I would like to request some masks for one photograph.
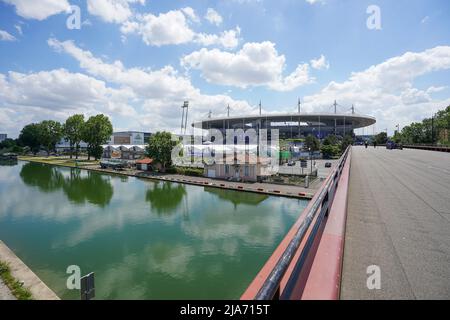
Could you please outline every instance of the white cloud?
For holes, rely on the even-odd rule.
[[[314,81],[309,77],[309,67],[305,64],[299,65],[293,73],[284,78],[282,74],[285,67],[285,59],[284,55],[279,55],[276,49],[274,43],[266,41],[261,43],[246,43],[240,51],[233,53],[221,51],[217,49],[209,50],[204,48],[185,56],[181,60],[181,64],[188,69],[195,69],[200,70],[203,77],[209,82],[224,85],[230,85],[245,88],[249,86],[266,86],[272,89],[282,91],[287,91]]]
[[[201,44],[205,46],[211,46],[216,45],[221,46],[227,49],[231,49],[237,47],[239,40],[240,33],[241,31],[239,27],[235,27],[237,28],[229,30],[223,32],[218,35],[214,34],[209,34],[199,33],[195,35],[194,42]]]
[[[317,59],[313,59],[310,61],[312,69],[313,68],[319,70],[325,69],[329,69],[330,65],[323,54]]]
[[[450,69],[450,46],[440,46],[421,52],[408,52],[400,56],[391,58],[377,65],[373,65],[364,71],[352,73],[348,80],[340,83],[332,81],[318,93],[304,98],[305,107],[307,111],[329,111],[328,107],[336,98],[341,105],[348,106],[355,104],[359,112],[374,115],[378,120],[377,127],[390,128],[399,123],[404,125],[421,119],[431,113],[431,110],[444,107],[450,103],[450,99],[440,101],[432,99],[432,94],[445,88],[441,87],[432,87],[422,90],[413,86],[415,79],[435,71]]]
[[[103,21],[113,23],[122,23],[128,20],[132,15],[132,11],[129,4],[132,3],[139,3],[144,6],[146,0],[87,0],[87,8],[89,13],[96,16],[100,17]]]
[[[91,75],[120,86],[123,90],[128,89],[133,95],[136,105],[141,105],[139,115],[135,117],[133,123],[138,127],[155,130],[168,130],[179,131],[180,113],[180,106],[184,100],[189,100],[192,107],[189,112],[189,120],[204,118],[208,110],[213,110],[215,115],[226,113],[226,107],[228,103],[232,109],[247,113],[255,112],[256,108],[251,106],[245,101],[234,100],[226,95],[208,95],[201,93],[199,89],[195,88],[187,77],[181,76],[171,65],[158,70],[152,70],[140,68],[126,68],[119,60],[109,64],[94,56],[91,52],[80,49],[71,41],[61,42],[55,39],[49,39],[48,43],[55,50],[66,53],[75,58],[79,63],[81,68]]]
[[[56,69],[54,70],[26,74],[11,71],[6,74],[0,74],[0,103],[3,115],[0,120],[1,126],[16,134],[25,124],[50,118],[62,121],[71,113],[83,113],[87,115],[91,115],[101,112],[110,116],[119,115],[123,117],[131,116],[136,114],[135,109],[128,104],[134,98],[134,94],[126,88],[115,89],[107,86],[105,82],[80,73],[72,73],[64,69]]]
[[[6,31],[2,30],[0,30],[0,41],[16,41],[17,39],[12,35]]]
[[[317,4],[324,4],[325,2],[325,0],[305,0],[306,2],[312,5]]]
[[[215,26],[219,26],[223,21],[222,17],[221,17],[217,11],[211,8],[208,8],[205,17],[206,21],[207,20],[211,23],[217,25]]]
[[[37,1],[21,0],[1,0],[7,3],[15,6],[17,14],[24,18],[31,19],[44,20],[50,16],[64,12],[69,12],[70,8],[70,3],[66,0],[41,0]]]
[[[22,35],[23,35],[23,33],[22,29],[20,25],[14,25],[14,26],[19,34]]]
[[[186,8],[182,8],[181,10],[191,21],[196,22],[200,22],[200,20],[193,9],[190,7],[184,7]]]
[[[154,46],[175,45],[190,43],[196,43],[207,46],[218,45],[227,48],[234,48],[239,44],[240,27],[225,31],[220,34],[210,34],[198,33],[193,30],[190,25],[191,22],[200,22],[194,10],[189,7],[179,10],[173,10],[157,15],[150,13],[142,15],[138,15],[133,19],[124,22],[121,27],[121,32],[126,35],[135,33],[140,35],[145,44]]]
[[[132,22],[127,25],[132,27],[122,28],[122,33],[137,32],[141,35],[144,42],[148,45],[153,45],[158,46],[172,44],[180,44],[189,42],[193,40],[195,34],[188,25],[185,13],[177,10],[173,10],[166,13],[161,13],[157,16],[149,13],[138,18],[138,22]]]

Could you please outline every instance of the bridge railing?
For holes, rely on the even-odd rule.
[[[348,147],[322,186],[317,192],[313,199],[313,203],[306,208],[307,212],[301,213],[304,217],[294,235],[280,257],[254,297],[255,300],[289,299],[300,278],[302,269],[304,266],[319,230],[324,219],[328,214],[333,201],[337,186],[346,161],[350,151],[350,147]],[[289,268],[293,269],[281,293],[281,283],[287,274]],[[298,258],[293,262],[294,257],[298,255],[298,251],[302,243],[307,235],[306,241]],[[293,267],[290,265],[294,263]]]
[[[415,144],[411,145],[407,144],[409,145],[403,145],[404,148],[413,149],[428,150],[433,151],[450,152],[450,146],[437,145],[427,144]]]

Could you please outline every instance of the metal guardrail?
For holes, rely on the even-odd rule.
[[[425,150],[436,151],[446,152],[450,152],[450,147],[448,146],[429,145],[403,145],[404,148],[415,149]]]
[[[304,219],[295,234],[268,277],[265,281],[256,295],[255,300],[285,299],[290,296],[299,278],[303,266],[308,256],[308,254],[324,218],[329,212],[341,174],[350,150],[350,145],[341,157],[337,165],[330,174],[326,181],[319,191],[319,195],[309,209]],[[298,249],[313,221],[317,216],[317,218],[307,239],[305,246],[296,262],[292,273],[282,293],[280,291],[280,284]]]

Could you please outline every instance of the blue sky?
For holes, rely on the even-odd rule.
[[[367,128],[364,133],[388,129],[391,133],[397,123],[401,125],[430,116],[433,112],[450,104],[450,2],[443,0],[388,1],[290,0],[165,1],[137,0],[44,0],[40,1],[0,0],[0,130],[15,138],[24,124],[49,118],[63,121],[69,114],[82,113],[87,116],[101,112],[110,116],[116,130],[170,130],[177,132],[181,118],[180,105],[185,99],[190,101],[190,121],[205,117],[210,109],[213,116],[224,115],[228,103],[236,115],[256,112],[260,99],[265,112],[295,111],[298,97],[302,99],[304,112],[328,112],[335,98],[341,106],[341,112],[355,104],[357,112],[377,116],[376,128]],[[373,14],[366,11],[372,4],[379,8],[381,29],[368,29],[366,22]],[[67,29],[66,22],[73,12],[69,5],[80,7],[80,29]]]

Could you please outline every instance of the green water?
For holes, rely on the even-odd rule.
[[[83,274],[94,271],[96,279],[96,298],[104,299],[238,299],[284,236],[305,206],[307,201],[233,191],[101,174],[77,169],[72,169],[19,161],[17,165],[0,165],[0,238],[51,288],[63,299],[79,299],[79,293],[66,287],[68,265],[79,265]]]

